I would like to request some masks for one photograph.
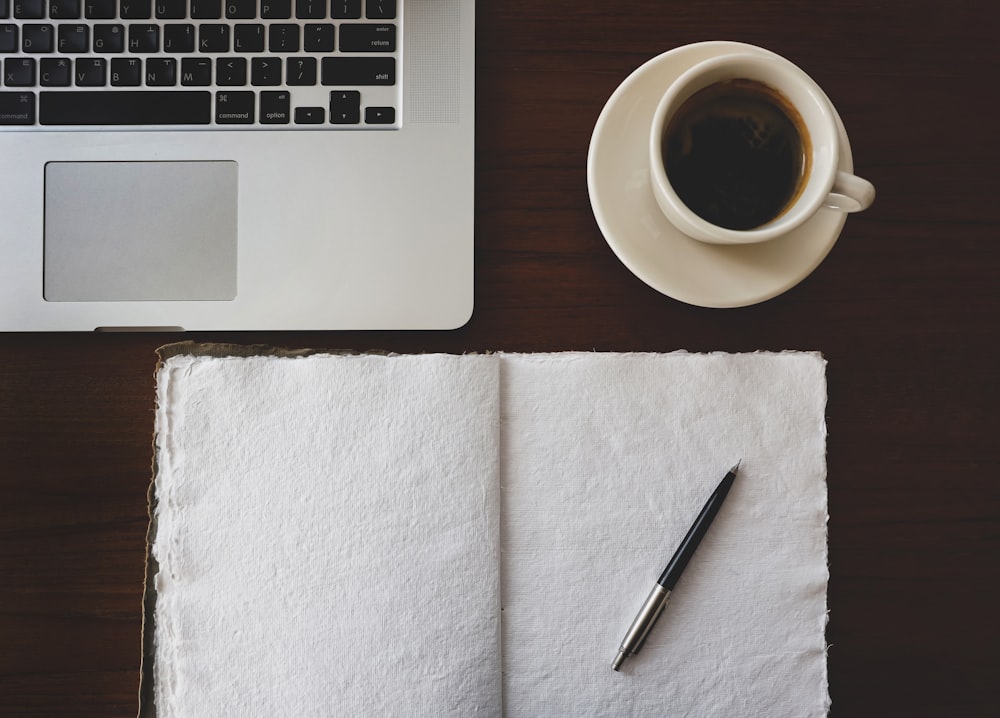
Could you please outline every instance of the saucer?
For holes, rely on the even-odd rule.
[[[623,264],[641,280],[663,294],[692,305],[717,308],[747,306],[773,298],[798,284],[822,262],[837,241],[846,219],[846,213],[823,208],[807,222],[779,239],[745,245],[714,245],[686,237],[667,220],[656,203],[649,179],[648,140],[652,115],[667,86],[692,65],[723,53],[738,51],[774,55],[768,51],[748,44],[718,41],[686,45],[657,56],[636,69],[612,94],[598,118],[589,148],[587,172],[589,194],[594,215],[606,241]],[[853,172],[852,153],[841,119],[834,109],[841,140],[840,171]]]

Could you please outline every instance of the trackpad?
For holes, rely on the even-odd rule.
[[[175,162],[49,162],[45,169],[44,299],[50,301],[233,300],[237,292],[237,163],[232,161]]]

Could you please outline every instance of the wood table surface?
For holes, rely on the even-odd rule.
[[[724,0],[697,2],[562,0],[478,2],[476,311],[468,326],[451,332],[115,334],[0,334],[0,716],[132,716],[136,715],[147,488],[151,472],[156,347],[180,339],[268,344],[294,348],[458,352],[493,350],[702,351],[817,350],[828,359],[829,607],[829,672],[833,716],[996,716],[1000,669],[997,609],[1000,592],[1000,488],[997,335],[1000,330],[1000,159],[998,11],[988,2],[910,0],[798,2]],[[745,41],[776,51],[803,67],[831,96],[849,132],[857,172],[875,183],[879,196],[871,210],[850,217],[832,253],[795,289],[757,306],[719,310],[693,307],[661,295],[630,274],[605,243],[589,206],[585,168],[588,144],[598,113],[616,86],[646,59],[686,43],[720,39]]]

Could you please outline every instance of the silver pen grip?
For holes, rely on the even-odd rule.
[[[612,665],[613,669],[617,671],[625,658],[637,654],[641,649],[650,631],[668,603],[671,592],[663,586],[656,584],[643,604],[626,633],[621,643],[618,655]]]

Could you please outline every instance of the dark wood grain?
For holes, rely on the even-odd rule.
[[[457,352],[475,350],[821,350],[829,361],[830,640],[829,664],[834,716],[983,717],[996,715],[995,683],[1000,671],[997,596],[1000,591],[1000,491],[997,334],[1000,329],[1000,263],[997,11],[987,2],[829,0],[825,3],[744,1],[610,3],[593,0],[508,0],[479,4],[478,64],[476,313],[467,327],[451,332],[197,334],[189,338],[303,347]],[[858,171],[872,180],[880,192],[872,209],[851,219],[832,253],[813,275],[787,294],[760,305],[736,310],[703,310],[663,297],[634,278],[608,250],[589,209],[584,163],[594,122],[609,94],[639,64],[666,49],[705,39],[732,39],[763,45],[797,62],[822,85],[838,107],[850,134]],[[150,477],[155,347],[178,337],[158,335],[0,335],[0,716],[135,716],[147,488]]]

